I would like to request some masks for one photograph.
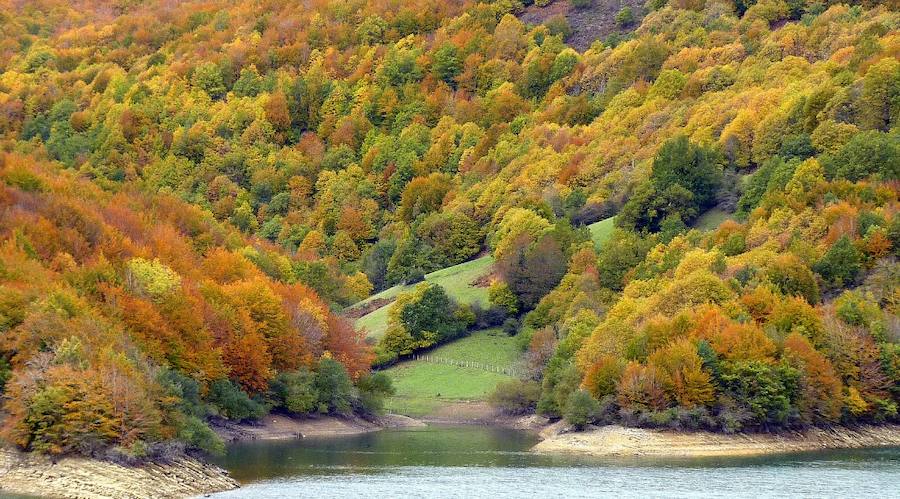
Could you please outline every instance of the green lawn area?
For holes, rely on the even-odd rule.
[[[472,286],[472,282],[489,272],[493,260],[493,256],[486,256],[430,273],[425,276],[426,281],[439,284],[459,303],[472,304],[477,302],[483,306],[487,306],[487,288]],[[365,329],[368,333],[368,337],[379,338],[383,335],[387,325],[389,305],[380,308],[356,320],[354,325],[359,329]],[[372,300],[393,298],[402,292],[412,289],[414,285],[398,286],[387,289],[364,300],[353,306],[358,307]]]
[[[614,226],[614,221],[615,217],[610,217],[608,218],[589,225],[588,228],[590,232],[591,238],[596,248],[598,249],[608,240],[612,233]]]
[[[392,412],[416,416],[427,415],[443,403],[465,401],[484,401],[498,383],[514,378],[510,376],[481,369],[460,367],[417,360],[400,363],[384,371],[391,377],[397,392],[386,404]],[[521,355],[513,339],[498,329],[477,331],[470,336],[432,350],[428,355],[456,360],[490,364],[500,367],[510,367]]]
[[[731,214],[719,208],[714,208],[709,210],[699,217],[693,224],[694,228],[705,231],[717,229],[716,228],[724,221],[731,218]]]

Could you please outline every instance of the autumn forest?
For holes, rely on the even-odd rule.
[[[900,421],[900,8],[892,1],[766,0],[562,0],[569,15],[542,15],[554,0],[200,0],[196,1],[0,0],[0,381],[2,438],[27,451],[136,459],[188,449],[220,454],[224,443],[209,426],[216,421],[252,421],[271,413],[379,416],[395,389],[385,369],[488,328],[501,330],[518,344],[517,377],[494,388],[489,400],[502,414],[538,414],[579,427],[602,423],[734,433]],[[484,278],[469,284],[487,294],[487,302],[461,300],[427,274],[478,259],[492,262]],[[583,25],[579,12],[615,2],[615,19]],[[353,319],[385,306],[383,332],[375,335]],[[397,296],[357,303],[399,285]],[[609,223],[601,243],[591,232],[598,222]]]

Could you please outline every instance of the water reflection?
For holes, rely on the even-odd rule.
[[[793,496],[817,497],[854,496],[900,497],[900,449],[834,451],[763,457],[685,459],[609,458],[602,459],[566,456],[542,456],[527,452],[539,439],[534,433],[507,429],[473,426],[432,426],[425,428],[387,430],[358,436],[287,441],[262,441],[234,444],[219,462],[247,487],[223,496],[236,497],[418,497],[533,497],[539,495],[570,497],[594,497],[612,495],[627,497],[666,496],[717,496],[730,497]]]

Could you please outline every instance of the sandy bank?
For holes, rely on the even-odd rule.
[[[269,415],[257,422],[245,423],[236,423],[225,421],[214,423],[213,428],[220,437],[227,442],[246,440],[274,440],[313,437],[352,435],[375,431],[385,428],[423,426],[422,422],[404,416],[394,415],[383,416],[373,421],[369,421],[356,417],[346,417],[324,416],[305,418],[295,418],[283,415]]]
[[[219,467],[185,456],[164,464],[152,463],[134,467],[122,466],[108,462],[78,457],[65,457],[54,462],[48,457],[10,450],[0,449],[0,495],[7,493],[41,496],[87,499],[104,498],[142,498],[187,497],[237,488],[239,484]]]
[[[544,432],[545,439],[533,448],[533,452],[578,454],[596,456],[697,457],[728,456],[746,456],[830,449],[844,449],[889,446],[900,446],[900,425],[862,426],[851,428],[810,429],[800,432],[788,432],[776,434],[720,434],[708,432],[681,432],[632,428],[610,425],[582,432],[553,434],[551,427]]]

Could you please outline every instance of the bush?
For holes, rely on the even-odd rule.
[[[564,417],[567,422],[577,429],[582,429],[587,425],[595,420],[600,410],[599,403],[587,392],[583,390],[579,390],[572,393],[567,401],[564,413]]]
[[[583,9],[591,7],[593,4],[593,0],[571,0],[571,4],[574,8],[579,9]]]
[[[300,371],[279,373],[269,386],[275,404],[294,414],[303,414],[312,412],[317,409],[319,395],[314,386],[314,375],[305,369]]]
[[[210,384],[208,400],[219,409],[219,414],[227,419],[237,421],[241,421],[261,418],[267,413],[266,408],[261,404],[253,400],[244,392],[228,379],[219,379]]]
[[[377,372],[365,376],[360,379],[357,384],[359,395],[358,399],[360,412],[367,414],[381,414],[383,411],[385,397],[392,396],[395,392],[391,378],[383,372]]]
[[[515,336],[519,329],[520,325],[520,321],[515,318],[511,317],[506,319],[503,323],[502,328],[505,333],[510,336]]]
[[[635,17],[632,10],[629,6],[625,6],[616,14],[615,19],[616,24],[621,28],[625,28],[631,25],[635,22]]]
[[[215,432],[210,429],[208,425],[198,418],[193,416],[187,416],[181,424],[178,430],[178,439],[190,447],[204,452],[211,455],[223,455],[225,450],[224,444]]]
[[[499,410],[504,414],[511,415],[518,415],[527,414],[533,412],[540,396],[540,385],[532,381],[513,380],[505,382],[499,384],[489,398],[490,404]]]
[[[474,327],[478,329],[486,329],[502,325],[508,316],[505,310],[499,307],[490,307],[484,310],[478,303],[474,303],[471,308],[475,316],[475,320]]]
[[[565,16],[561,15],[556,15],[546,21],[545,25],[551,35],[559,35],[565,41],[571,34],[571,27]]]

